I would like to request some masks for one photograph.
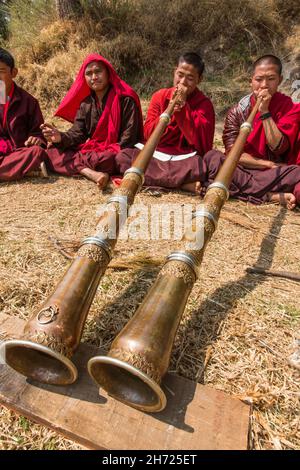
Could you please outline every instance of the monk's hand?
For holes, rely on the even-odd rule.
[[[276,168],[284,166],[287,166],[287,164],[282,162],[266,161],[267,165],[268,164],[267,168]]]
[[[48,146],[52,144],[53,143],[57,143],[61,142],[61,133],[55,126],[45,123],[40,126],[42,130],[44,136],[48,143]]]
[[[24,144],[27,148],[28,147],[36,145],[40,146],[44,144],[44,142],[41,138],[33,136],[30,136],[26,141]]]
[[[259,106],[259,112],[262,114],[269,112],[269,107],[272,96],[267,89],[264,89],[259,92],[257,96],[257,99],[261,99],[261,103]]]
[[[179,83],[176,88],[176,92],[177,90],[175,101],[176,99],[176,104],[174,110],[174,112],[180,112],[183,107],[184,107],[186,103],[187,97],[188,88],[184,85],[181,83]]]

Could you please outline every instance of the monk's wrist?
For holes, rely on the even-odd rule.
[[[260,119],[263,120],[267,119],[271,117],[271,114],[268,109],[264,110],[266,109],[260,111],[261,113]]]

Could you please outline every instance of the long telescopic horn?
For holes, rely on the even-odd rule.
[[[112,251],[116,244],[121,225],[127,218],[121,217],[121,213],[127,215],[127,207],[133,203],[136,194],[143,183],[144,173],[164,131],[169,123],[176,104],[180,102],[180,95],[176,89],[165,112],[161,115],[157,125],[144,147],[135,160],[132,167],[126,171],[121,185],[107,201],[105,211],[101,217],[97,226],[97,231],[94,235],[83,240],[75,258],[52,294],[25,325],[23,337],[19,340],[9,340],[1,344],[1,352],[7,364],[20,373],[43,383],[62,385],[73,383],[77,377],[77,370],[71,359],[80,342],[85,321],[100,281],[112,257]],[[110,237],[109,231],[110,227],[115,227],[114,237]]]
[[[175,252],[169,255],[156,281],[133,317],[114,340],[107,356],[97,356],[90,359],[88,363],[88,369],[91,376],[99,386],[104,388],[111,396],[135,408],[149,412],[157,412],[163,410],[166,404],[166,397],[160,386],[161,378],[167,371],[176,332],[186,305],[189,295],[198,276],[198,272],[206,246],[215,230],[221,209],[229,195],[228,188],[242,152],[248,135],[251,131],[251,125],[259,106],[257,102],[247,121],[242,124],[239,133],[234,145],[219,171],[214,181],[208,188],[201,209],[194,213],[193,227],[184,233],[183,240],[195,243],[193,249],[183,252]],[[201,233],[204,238],[200,248],[196,246]]]

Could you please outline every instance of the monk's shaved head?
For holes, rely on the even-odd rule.
[[[256,67],[263,65],[274,65],[277,67],[278,73],[280,76],[282,73],[282,65],[281,61],[277,56],[270,54],[271,55],[266,55],[262,56],[256,60],[253,64],[253,72],[255,71]]]
[[[204,62],[199,54],[198,54],[194,52],[186,52],[181,55],[178,60],[178,65],[182,63],[186,63],[194,66],[195,68],[198,72],[199,76],[202,76],[205,67]]]
[[[2,62],[8,66],[12,70],[13,70],[15,66],[15,62],[13,57],[10,52],[2,48],[0,48],[0,62]]]

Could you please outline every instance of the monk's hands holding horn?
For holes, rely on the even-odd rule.
[[[261,114],[263,114],[269,112],[269,106],[272,96],[267,89],[262,89],[264,90],[259,91],[256,98],[258,99],[256,100],[261,100],[261,102],[258,109]]]
[[[33,136],[29,136],[29,137],[24,144],[27,148],[28,147],[36,145],[40,146],[44,144],[44,142],[41,138]]]
[[[44,136],[48,143],[48,147],[52,145],[54,143],[60,143],[61,141],[61,134],[59,130],[54,126],[47,123],[45,123],[40,126],[42,130]]]
[[[174,112],[180,112],[183,107],[185,106],[187,98],[187,95],[188,89],[184,84],[180,83],[176,86],[176,91],[175,98],[176,104],[174,110]]]

